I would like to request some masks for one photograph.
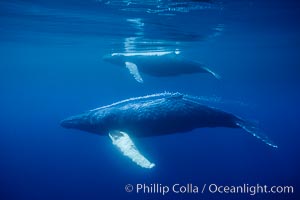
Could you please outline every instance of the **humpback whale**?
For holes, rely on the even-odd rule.
[[[277,146],[254,125],[240,117],[213,107],[207,106],[202,104],[201,98],[189,95],[178,93],[162,93],[128,99],[94,109],[78,115],[72,116],[61,121],[61,126],[65,128],[70,128],[77,129],[101,135],[108,135],[116,147],[126,156],[141,167],[148,168],[156,166],[142,155],[133,142],[131,137],[144,137],[164,135],[176,133],[185,133],[197,128],[208,127],[217,127],[240,128],[254,136],[269,146],[277,148]]]
[[[184,74],[203,73],[209,73],[219,80],[220,76],[212,71],[208,68],[202,64],[198,62],[193,60],[189,60],[180,55],[178,51],[163,51],[159,52],[140,52],[132,53],[128,52],[122,53],[113,53],[109,55],[104,55],[103,60],[115,65],[122,66],[126,67],[133,76],[137,82],[142,83],[144,82],[141,73],[147,74],[151,76],[160,77],[176,76]]]

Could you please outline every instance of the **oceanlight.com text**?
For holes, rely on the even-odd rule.
[[[294,186],[271,186],[258,184],[252,185],[248,184],[234,185],[221,185],[213,183],[209,184],[205,184],[199,185],[191,183],[183,184],[177,183],[170,185],[158,183],[154,183],[150,184],[143,183],[139,184],[127,184],[125,187],[125,191],[129,193],[144,194],[151,194],[166,195],[170,193],[179,194],[202,194],[206,193],[215,194],[247,194],[253,196],[259,194],[294,194]]]
[[[244,185],[227,186],[214,184],[210,184],[209,186],[208,184],[208,191],[211,193],[239,194],[247,194],[251,195],[262,194],[278,194],[285,193],[290,194],[294,193],[294,189],[293,186],[271,186],[256,184],[257,185],[242,184]]]

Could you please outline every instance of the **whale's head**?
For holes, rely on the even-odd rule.
[[[82,115],[75,115],[77,116],[72,116],[65,119],[60,122],[60,125],[65,128],[69,128],[80,129],[85,128],[83,127],[88,126],[88,120]]]
[[[112,64],[119,65],[124,65],[125,61],[124,59],[124,55],[123,55],[120,53],[111,53],[113,54],[108,54],[103,56],[102,59],[106,62],[108,62]]]
[[[101,120],[96,123],[94,122],[96,121],[91,120],[90,116],[86,114],[80,114],[82,115],[77,115],[69,117],[65,119],[60,122],[60,125],[65,128],[82,130],[83,131],[91,132],[100,134],[104,134],[106,131],[104,127],[101,122]]]

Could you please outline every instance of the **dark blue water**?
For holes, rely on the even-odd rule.
[[[87,0],[39,1],[1,0],[0,5],[0,138],[0,199],[86,199],[90,200],[111,199],[299,199],[299,144],[300,60],[299,56],[300,48],[300,4],[296,1],[247,1],[175,1],[171,0],[161,1],[105,1]],[[60,127],[59,122],[66,117],[120,100],[164,91],[179,92],[218,99],[218,107],[258,123],[261,128],[280,148],[274,149],[264,144],[242,130],[225,128],[199,129],[188,133],[134,140],[138,147],[150,159],[156,163],[156,167],[150,170],[138,167],[115,148],[109,138]],[[103,55],[115,52],[173,51],[178,49],[184,57],[201,61],[223,77],[220,82],[205,74],[186,75],[170,78],[160,78],[144,75],[144,84],[137,83],[126,69],[106,63],[102,59]],[[214,183],[220,185],[244,185],[293,186],[294,194],[212,194],[207,191],[201,195],[202,185]],[[128,193],[124,190],[125,184],[144,184],[157,184],[171,186],[176,183],[184,185],[190,183],[199,187],[199,194],[156,194]]]

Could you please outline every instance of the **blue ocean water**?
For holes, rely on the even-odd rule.
[[[145,1],[67,0],[58,1],[34,0],[1,0],[0,5],[0,122],[0,199],[86,199],[90,200],[103,199],[299,199],[299,130],[300,38],[300,5],[298,1],[221,0],[209,1],[149,0]],[[157,165],[151,170],[138,167],[116,149],[108,137],[62,128],[59,123],[66,117],[127,98],[165,91],[178,92],[211,98],[217,107],[253,121],[278,145],[278,149],[271,148],[242,130],[225,128],[203,128],[186,133],[135,140],[137,147]],[[221,80],[217,80],[206,74],[197,74],[160,78],[143,75],[144,84],[137,83],[126,69],[102,61],[103,55],[118,52],[152,52],[156,51],[179,51],[183,56],[203,63],[222,76]],[[203,184],[214,184],[226,186],[244,185],[293,186],[294,194],[233,194],[201,192]],[[124,188],[128,184],[164,185],[171,186],[177,183],[183,185],[192,184],[199,187],[199,193],[169,193],[164,196],[160,193],[126,192]]]

